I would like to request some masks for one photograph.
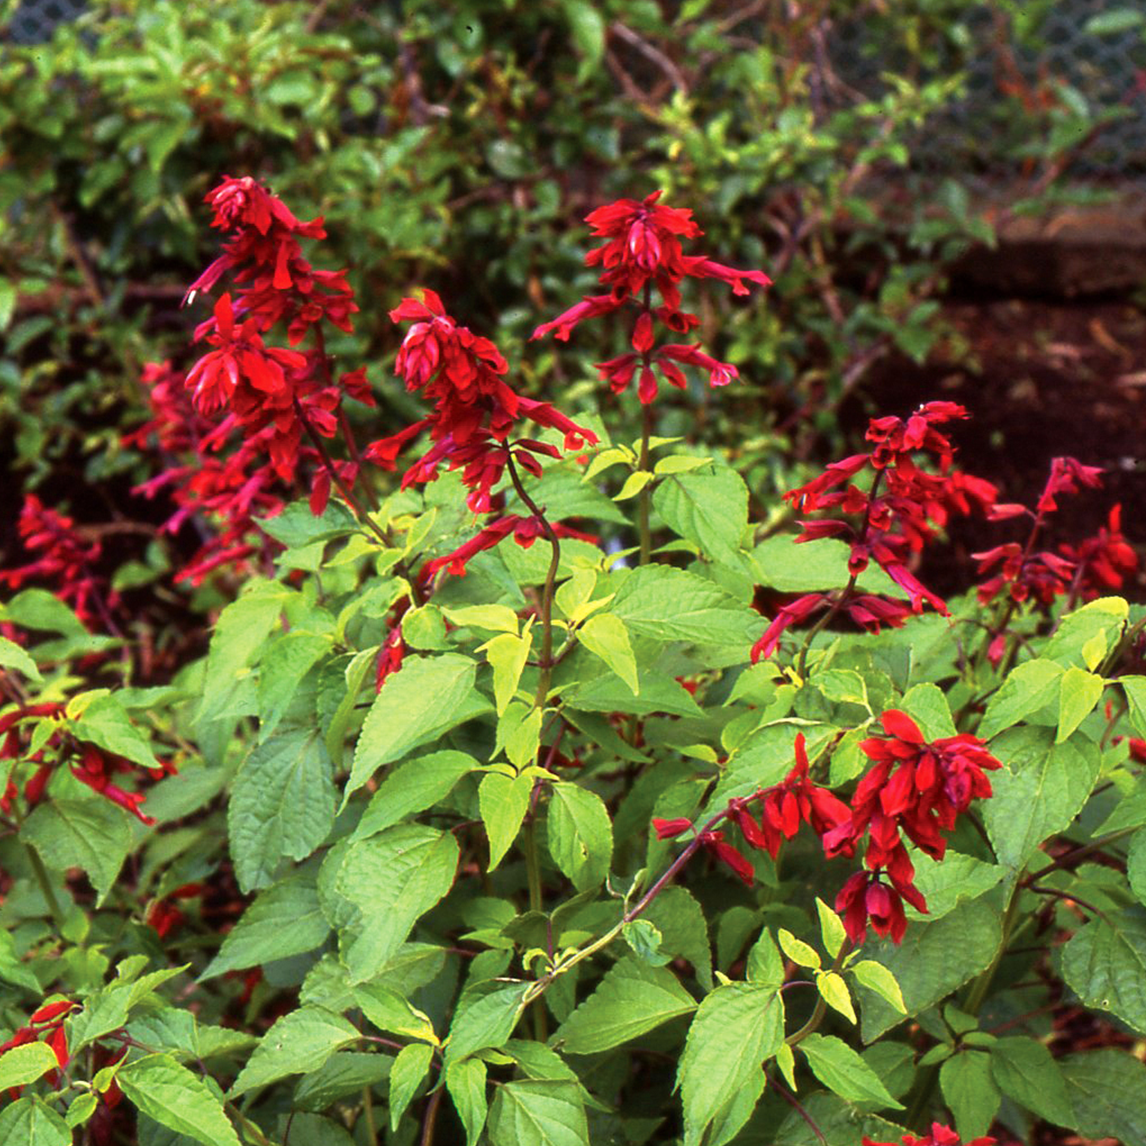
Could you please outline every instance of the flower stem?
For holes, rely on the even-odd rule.
[[[507,469],[515,491],[523,503],[540,525],[551,547],[551,557],[539,607],[542,634],[539,661],[539,676],[534,705],[538,708],[543,708],[548,696],[553,665],[552,606],[560,560],[560,543],[555,531],[543,512],[532,499],[525,489],[511,452],[508,452]]]
[[[651,482],[642,488],[638,497],[639,565],[648,565],[651,558],[651,535],[650,520],[651,498]],[[650,464],[650,442],[653,426],[653,413],[651,404],[642,406],[642,432],[639,468],[641,472],[647,472]]]
[[[848,583],[830,607],[808,632],[801,647],[797,667],[797,674],[802,681],[805,677],[807,657],[814,639],[832,620],[839,612],[852,593],[857,579],[856,575],[852,575]]]

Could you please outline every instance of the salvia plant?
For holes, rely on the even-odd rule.
[[[942,400],[870,421],[863,449],[786,493],[752,490],[770,524],[749,519],[750,494],[732,459],[657,433],[658,388],[736,385],[738,368],[707,353],[690,302],[714,280],[740,297],[770,285],[764,271],[731,269],[703,252],[693,214],[650,195],[600,206],[588,216],[600,289],[535,328],[571,362],[579,325],[604,319],[626,347],[593,367],[605,387],[589,413],[525,393],[520,371],[430,289],[395,301],[389,317],[405,331],[394,369],[412,423],[357,442],[382,379],[327,352],[327,333],[350,330],[359,307],[344,272],[310,262],[326,232],[248,177],[224,179],[207,197],[222,249],[187,292],[210,299],[187,362],[146,366],[151,416],[126,437],[155,467],[139,494],[170,508],[164,531],[194,545],[163,594],[185,585],[215,617],[208,645],[164,677],[138,628],[131,579],[107,580],[103,534],[28,496],[19,523],[28,560],[3,571],[0,844],[0,1139],[6,1146],[407,1144],[752,1143],[933,1146],[1050,1141],[1056,1130],[1146,1143],[1146,1067],[1134,1051],[1146,1029],[1146,699],[1141,610],[1115,594],[1138,567],[1115,508],[1093,537],[1054,541],[1058,502],[1102,483],[1098,468],[1057,458],[1035,506],[1016,505],[956,463],[962,407]],[[925,582],[968,516],[999,540],[975,557],[982,583],[944,599]],[[641,436],[614,439],[609,415],[634,402]]]

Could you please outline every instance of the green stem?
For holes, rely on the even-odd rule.
[[[841,592],[839,596],[824,614],[808,632],[801,647],[797,665],[797,675],[802,682],[805,677],[807,657],[814,639],[832,620],[839,612],[853,591],[857,580],[857,575],[852,575],[848,583]]]
[[[30,844],[25,843],[24,846],[36,881],[49,909],[53,921],[61,936],[65,923],[65,915],[51,885],[50,877],[39,855]]]
[[[643,567],[651,562],[651,534],[650,519],[651,497],[651,484],[647,484],[639,491],[638,500],[639,564]],[[648,472],[650,464],[650,453],[653,424],[653,412],[651,404],[642,405],[642,432],[639,468],[640,472]]]
[[[811,1016],[805,1024],[785,1040],[788,1046],[793,1047],[810,1035],[816,1032],[822,1022],[827,1009],[827,1003],[825,997],[820,993]],[[831,969],[833,973],[839,973],[851,945],[845,940],[836,956]]]
[[[366,1121],[366,1132],[370,1146],[378,1146],[378,1140],[373,1107],[373,1097],[370,1085],[368,1085],[363,1088],[363,1106],[362,1115]]]

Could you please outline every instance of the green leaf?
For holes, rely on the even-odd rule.
[[[1127,855],[1127,876],[1131,888],[1140,903],[1146,904],[1146,830],[1140,829],[1132,835]]]
[[[97,907],[101,904],[115,881],[124,860],[132,845],[132,833],[126,812],[99,796],[86,799],[58,799],[39,805],[21,826],[21,838],[36,849],[46,866],[52,871],[63,871],[73,867],[81,867],[98,892]]]
[[[785,964],[778,947],[769,930],[765,927],[750,950],[747,960],[746,973],[748,982],[778,990],[785,980]]]
[[[815,971],[815,979],[817,991],[826,1003],[849,1020],[853,1025],[857,1021],[849,989],[845,980],[840,974],[830,971]]]
[[[481,767],[474,758],[462,752],[446,750],[415,758],[399,766],[385,778],[372,797],[351,839],[363,839],[431,807],[446,797],[462,777]]]
[[[701,716],[701,710],[694,699],[675,679],[657,671],[651,670],[640,674],[639,696],[613,674],[602,672],[590,681],[583,682],[570,690],[563,698],[570,707],[583,711],[612,713],[621,712],[647,716],[657,713],[683,717]]]
[[[572,1081],[527,1079],[509,1082],[498,1088],[489,1116],[490,1146],[585,1146],[590,1140],[580,1087]]]
[[[1097,746],[1084,743],[1053,744],[1050,729],[1027,727],[1011,730],[992,744],[992,751],[1005,766],[989,775],[994,795],[983,804],[982,816],[998,862],[1008,869],[1009,877],[1014,880],[1044,840],[1069,826],[1088,798],[1098,778],[1101,762]]]
[[[930,741],[955,736],[957,732],[946,697],[940,688],[932,683],[922,683],[914,686],[905,693],[898,706],[917,722],[924,734],[926,740]]]
[[[829,1089],[849,1101],[869,1109],[904,1108],[891,1095],[875,1072],[858,1053],[837,1037],[809,1034],[798,1044],[798,1048],[805,1056],[813,1073]]]
[[[634,953],[645,963],[655,967],[663,966],[671,961],[671,957],[660,950],[662,937],[658,928],[646,918],[625,921],[622,928],[622,937]]]
[[[353,992],[355,1000],[371,1023],[383,1031],[437,1045],[438,1041],[432,1022],[426,1014],[416,1008],[399,992],[377,981],[357,987]]]
[[[1061,677],[1057,744],[1065,741],[1098,704],[1104,688],[1103,678],[1078,667],[1069,667]]]
[[[417,920],[443,898],[453,884],[458,860],[458,845],[452,834],[413,824],[399,824],[369,838],[350,843],[338,868],[334,886],[337,894],[354,907],[356,915],[348,927],[340,929],[340,948],[352,983],[362,983],[377,974],[404,944]]]
[[[296,629],[275,638],[268,646],[262,658],[257,691],[260,723],[259,739],[264,742],[280,723],[304,678],[322,656],[332,650],[332,637]]]
[[[681,1090],[685,1124],[685,1146],[698,1146],[703,1138],[707,1146],[721,1146],[731,1140],[751,1115],[764,1086],[763,1062],[777,1053],[784,1041],[784,1009],[782,995],[775,989],[744,983],[729,983],[717,987],[702,1002],[690,1026],[677,1077]],[[705,1139],[705,1132],[711,1125],[714,1131]]]
[[[308,1073],[319,1068],[333,1052],[360,1038],[357,1030],[342,1016],[321,1007],[308,1005],[291,1012],[277,1020],[266,1033],[228,1092],[228,1097],[232,1098],[290,1075]]]
[[[523,775],[512,778],[500,772],[490,772],[483,778],[479,787],[479,807],[488,838],[490,851],[489,871],[494,871],[516,838],[529,806],[534,780],[533,776]]]
[[[999,1093],[993,1082],[989,1055],[982,1052],[966,1050],[947,1059],[940,1067],[940,1084],[944,1098],[953,1115],[960,1137],[967,1141],[985,1135],[994,1119],[1000,1104]]]
[[[1111,1012],[1138,1032],[1146,1032],[1146,909],[1136,905],[1108,919],[1095,918],[1077,931],[1062,950],[1062,974],[1067,983],[1087,1006]]]
[[[608,873],[613,851],[612,825],[605,804],[596,793],[572,783],[552,783],[547,822],[549,851],[558,867],[571,881],[579,892],[601,885]]]
[[[502,716],[515,695],[533,643],[530,635],[519,636],[515,634],[505,633],[494,638],[481,647],[492,667],[496,710],[498,717]]]
[[[888,969],[899,985],[908,1015],[915,1015],[941,1000],[988,966],[995,956],[1001,937],[999,914],[993,906],[981,898],[962,905],[942,919],[929,923],[909,923],[903,942],[897,946],[889,939],[870,940],[863,945],[864,954]],[[861,988],[862,1034],[864,1043],[870,1043],[903,1020],[905,1015],[867,988]]]
[[[345,668],[344,673],[347,690],[330,719],[324,739],[329,755],[334,762],[337,771],[341,771],[344,765],[346,733],[354,714],[358,696],[368,676],[377,663],[378,649],[366,649],[354,655]]]
[[[554,1037],[568,1054],[593,1054],[619,1045],[637,1037],[671,1019],[695,1010],[696,1003],[671,972],[664,968],[651,966],[635,955],[627,955],[610,968],[596,988],[563,1023]]]
[[[25,988],[38,996],[42,991],[38,980],[29,967],[24,964],[16,954],[15,940],[10,930],[2,930],[0,934],[0,981]]]
[[[602,659],[611,670],[624,680],[635,695],[639,695],[639,685],[637,665],[624,621],[613,613],[599,613],[590,617],[577,631],[578,639],[591,652]]]
[[[660,951],[682,957],[692,964],[699,982],[708,992],[713,989],[712,957],[706,920],[699,903],[685,888],[670,886],[660,893],[647,908],[642,917],[652,923],[661,933]]]
[[[368,712],[356,747],[351,774],[346,786],[346,797],[359,788],[383,765],[399,760],[418,747],[438,739],[452,728],[489,708],[474,691],[476,664],[468,658],[455,654],[441,656],[407,658],[400,670],[389,678]]]
[[[507,1042],[521,1015],[524,994],[528,988],[526,984],[505,985],[494,982],[480,985],[476,990],[464,993],[451,1022],[446,1048],[445,1061],[447,1068],[453,1063],[486,1048],[503,1046]]]
[[[819,954],[809,945],[798,939],[790,932],[781,927],[776,934],[781,948],[788,957],[799,966],[817,969],[821,966],[821,960]]]
[[[149,1055],[129,1063],[120,1069],[116,1079],[126,1098],[142,1113],[161,1125],[207,1146],[238,1146],[238,1138],[224,1111],[222,1103],[202,1078],[167,1055]]]
[[[737,601],[714,583],[697,574],[663,565],[648,565],[626,573],[611,606],[611,612],[622,620],[630,633],[666,641],[686,641],[702,645],[750,646],[761,629],[761,619],[758,613]]]
[[[612,499],[617,502],[631,499],[639,494],[653,479],[653,475],[650,471],[636,470],[627,476],[619,492]]]
[[[403,1113],[429,1070],[433,1055],[433,1047],[425,1043],[411,1043],[401,1049],[394,1060],[389,1079],[389,1107],[391,1131],[396,1132]]]
[[[7,669],[15,669],[32,680],[41,681],[42,677],[33,659],[22,647],[5,637],[0,637],[0,668]],[[0,322],[0,330],[4,326]]]
[[[653,505],[668,527],[682,537],[693,542],[705,559],[718,561],[731,559],[736,562],[740,553],[740,542],[747,526],[748,512],[748,490],[742,478],[731,468],[717,465],[711,473],[689,473],[670,476],[658,486],[653,495]]]
[[[846,937],[846,933],[843,924],[838,915],[821,900],[817,897],[816,906],[820,924],[821,936],[826,952],[834,959],[837,957]]]
[[[0,619],[13,622],[21,627],[41,631],[46,631],[77,638],[82,638],[88,635],[85,627],[72,610],[46,589],[30,588],[18,593],[6,603],[0,604]]]
[[[71,1146],[74,1136],[62,1117],[37,1097],[24,1097],[8,1104],[0,1112],[0,1141],[6,1146]]]
[[[882,964],[871,960],[862,960],[850,966],[849,970],[855,977],[857,982],[881,997],[899,1012],[906,1015],[907,1010],[900,987],[892,972]]]
[[[218,953],[201,976],[200,981],[223,974],[230,970],[243,969],[314,950],[324,942],[330,931],[330,925],[322,913],[313,876],[299,873],[261,892],[224,938]]]
[[[1089,1139],[1112,1138],[1122,1146],[1146,1146],[1146,1066],[1123,1049],[1106,1048],[1100,1050],[1068,1056],[1059,1062],[1067,1085],[1066,1095],[1076,1116],[1070,1126]]]
[[[1061,1126],[1071,1127],[1075,1125],[1075,1116],[1067,1092],[1062,1070],[1046,1046],[1030,1037],[999,1038],[990,1048],[990,1057],[992,1078],[999,1089],[1004,1094],[1039,1117]]]
[[[0,1090],[21,1086],[35,1081],[50,1071],[58,1069],[59,1064],[52,1049],[45,1042],[33,1042],[11,1048],[0,1056]]]
[[[599,65],[604,53],[606,38],[605,20],[595,5],[585,0],[560,0],[565,18],[569,25],[574,45],[584,58],[580,75],[584,76]]]
[[[1042,657],[1051,660],[1055,660],[1064,665],[1085,665],[1083,649],[1098,634],[1103,634],[1109,648],[1113,646],[1126,622],[1129,610],[1127,602],[1123,598],[1107,597],[1097,599],[1062,617],[1056,630],[1042,650]]]
[[[1060,680],[1064,674],[1062,666],[1050,660],[1037,659],[1022,663],[1012,670],[989,702],[978,732],[979,737],[989,740],[1002,731],[1012,726],[1060,697]]]
[[[148,742],[132,723],[117,697],[113,693],[97,697],[85,707],[75,722],[75,734],[79,739],[87,741],[145,767],[156,770],[160,767]]]
[[[475,1146],[486,1122],[488,1107],[486,1096],[486,1081],[487,1069],[485,1063],[475,1057],[450,1063],[445,1072],[446,1086],[466,1132],[466,1146]]]
[[[234,780],[228,811],[229,841],[236,877],[243,893],[270,885],[286,859],[304,860],[324,841],[334,822],[336,798],[332,775],[332,764],[318,729],[290,728],[254,748],[242,764]]]
[[[976,898],[998,885],[1005,876],[1005,868],[948,849],[942,861],[936,861],[922,852],[914,851],[911,857],[916,869],[916,886],[926,900],[928,911],[926,918],[933,921],[943,917],[964,901]],[[923,918],[916,913],[910,918]]]
[[[1116,682],[1123,687],[1126,694],[1128,705],[1128,714],[1131,725],[1140,737],[1146,737],[1146,676],[1123,676]]]
[[[255,580],[248,583],[240,597],[226,606],[220,614],[212,635],[204,678],[204,690],[196,718],[198,722],[205,723],[219,718],[227,711],[237,681],[250,675],[248,666],[262,650],[292,592],[276,582]]]
[[[520,626],[520,621],[515,611],[508,606],[497,604],[478,605],[459,607],[443,607],[443,612],[453,625],[475,627],[500,632],[516,634]]]
[[[344,1051],[332,1053],[323,1065],[308,1073],[295,1085],[294,1104],[298,1109],[314,1111],[327,1110],[333,1103],[350,1095],[360,1096],[364,1087],[376,1085],[388,1076],[393,1059],[385,1055]],[[314,1146],[325,1146],[324,1142]]]

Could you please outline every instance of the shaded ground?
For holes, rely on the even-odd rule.
[[[899,358],[881,364],[865,386],[868,407],[883,413],[904,413],[925,400],[946,399],[962,403],[973,419],[956,427],[952,436],[960,446],[959,465],[998,484],[1004,500],[1032,504],[1041,490],[1052,458],[1066,454],[1105,470],[1105,488],[1062,499],[1047,541],[1074,541],[1095,532],[1112,504],[1121,502],[1124,533],[1141,552],[1146,548],[1146,313],[1128,301],[1033,301],[1024,298],[981,301],[951,300],[944,311],[954,333],[923,367]],[[971,551],[1021,537],[1018,523],[989,524],[977,522],[959,524],[954,564],[946,553],[942,567],[931,571],[938,591],[966,586]],[[1138,584],[1124,589],[1133,599],[1146,597],[1146,575],[1140,574]],[[866,416],[858,407],[848,412],[848,421]]]

